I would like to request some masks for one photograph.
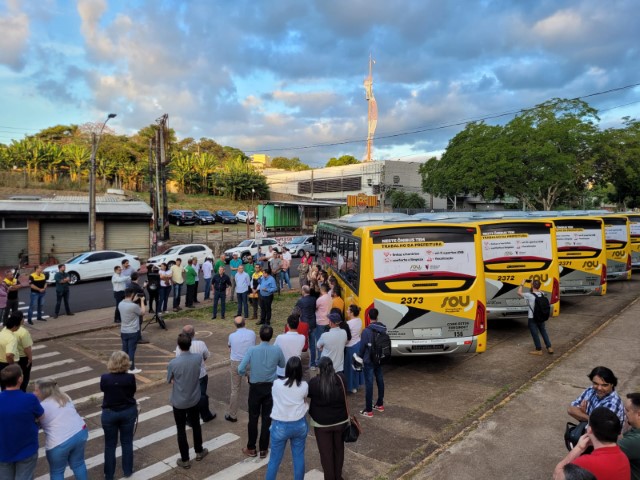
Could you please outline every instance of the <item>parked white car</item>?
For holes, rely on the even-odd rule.
[[[235,216],[237,218],[238,222],[247,223],[253,224],[255,222],[254,213],[253,211],[247,211],[241,210],[243,211],[238,211]]]
[[[188,258],[197,258],[199,264],[202,264],[207,257],[213,258],[213,252],[209,247],[203,244],[187,244],[185,245],[178,245],[170,248],[161,254],[152,257],[147,260],[147,265],[154,265],[159,267],[160,264],[165,263],[169,267],[175,264],[177,258],[181,258],[183,266],[186,266]]]
[[[227,263],[231,260],[233,253],[237,253],[244,263],[248,262],[248,257],[256,254],[260,245],[265,253],[270,245],[271,246],[275,247],[279,245],[275,239],[265,238],[261,239],[248,239],[243,241],[236,247],[224,251]]]
[[[114,272],[114,267],[121,264],[123,259],[128,259],[132,268],[137,271],[140,267],[140,262],[139,257],[122,252],[116,251],[105,250],[99,251],[86,252],[75,256],[65,262],[66,270],[70,278],[69,284],[75,284],[82,280],[87,280],[111,277]],[[44,269],[43,273],[45,274],[47,283],[54,283],[54,277],[58,270],[58,265],[54,265]]]

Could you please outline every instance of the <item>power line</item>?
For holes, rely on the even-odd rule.
[[[535,106],[533,107],[521,108],[499,113],[490,114],[480,117],[465,119],[449,123],[432,126],[423,127],[411,130],[383,135],[377,135],[376,140],[393,138],[431,131],[435,131],[465,125],[469,123],[490,120],[527,112],[534,111],[541,107]],[[245,153],[266,153],[275,151],[298,150],[303,150],[324,147],[337,146],[355,143],[364,143],[367,139],[346,139],[346,140],[308,145],[258,150],[249,150]],[[640,86],[640,82],[597,92],[587,94],[569,99],[569,101],[578,100],[630,89]],[[631,102],[631,103],[602,110],[603,111],[610,110],[638,102]]]

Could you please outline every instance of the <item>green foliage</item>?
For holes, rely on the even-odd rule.
[[[271,160],[271,168],[277,168],[282,169],[290,171],[298,171],[309,170],[311,167],[301,162],[298,157],[289,158],[285,157],[276,157]]]
[[[327,162],[326,167],[344,166],[347,165],[357,164],[362,163],[351,155],[344,155],[338,158],[333,157]]]
[[[432,158],[420,168],[424,190],[440,196],[452,196],[462,194],[482,195],[487,200],[502,198],[507,195],[514,196],[532,208],[549,210],[559,203],[581,195],[594,179],[595,161],[594,146],[598,138],[596,124],[598,118],[594,109],[584,102],[577,100],[554,99],[519,115],[504,126],[489,126],[483,123],[471,123],[450,141],[445,152],[440,160]]]
[[[422,209],[426,208],[426,202],[424,198],[417,193],[406,193],[401,190],[393,190],[386,196],[391,202],[393,208],[418,209]]]
[[[268,198],[269,189],[265,177],[248,164],[240,156],[235,159],[225,163],[222,169],[213,176],[213,181],[214,191],[233,200],[251,199],[252,197],[257,199]]]

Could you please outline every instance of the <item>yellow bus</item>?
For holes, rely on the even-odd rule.
[[[602,215],[605,225],[607,256],[607,277],[608,281],[624,280],[630,280],[632,271],[631,256],[631,243],[630,224],[629,220],[625,215]]]
[[[485,297],[485,284],[480,247],[480,234],[477,226],[434,223],[422,223],[404,214],[350,214],[337,220],[320,221],[317,227],[318,252],[325,266],[343,288],[345,304],[356,304],[363,308],[365,325],[369,323],[368,312],[373,308],[379,309],[379,320],[386,325],[392,344],[392,355],[424,355],[484,352],[487,343]]]
[[[631,265],[632,269],[640,269],[640,214],[625,213],[621,215],[626,216],[629,220],[629,224],[631,243]]]
[[[487,287],[487,318],[519,318],[528,316],[528,303],[517,294],[518,287],[524,281],[541,280],[541,292],[547,296],[552,307],[552,315],[557,316],[560,312],[559,268],[554,223],[548,220],[535,220],[516,217],[511,218],[475,220],[481,231],[483,260]]]
[[[570,212],[558,212],[565,216],[551,218],[556,228],[556,238],[560,272],[560,296],[589,295],[605,295],[607,287],[607,257],[605,227],[602,219],[594,217],[573,217]]]

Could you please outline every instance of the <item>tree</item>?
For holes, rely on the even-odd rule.
[[[82,174],[88,171],[90,157],[91,153],[90,149],[83,145],[73,144],[63,146],[63,148],[65,153],[66,163],[71,181],[76,182]]]
[[[58,125],[44,129],[33,136],[36,139],[49,143],[54,143],[60,145],[67,145],[73,142],[77,136],[81,133],[79,127],[76,125],[73,124],[69,125]]]
[[[326,167],[344,166],[347,165],[357,164],[362,163],[351,155],[344,155],[338,158],[333,157],[327,162]]]
[[[595,157],[593,147],[597,137],[597,112],[584,102],[576,100],[553,99],[519,115],[504,126],[489,126],[483,123],[470,123],[450,141],[445,152],[440,160],[433,158],[420,167],[423,190],[441,196],[451,196],[471,193],[491,200],[510,195],[531,207],[549,210],[562,201],[581,195],[593,179]]]
[[[392,190],[388,195],[387,193],[387,197],[391,202],[392,208],[407,209],[424,209],[426,206],[426,201],[422,196],[415,192],[411,193],[407,193],[402,190]]]
[[[252,199],[252,189],[255,189],[255,198],[268,198],[268,186],[266,182],[266,177],[258,172],[250,165],[245,162],[240,156],[235,159],[226,162],[221,170],[214,175],[214,189],[225,196],[234,200]]]
[[[311,167],[301,162],[298,157],[289,158],[285,157],[276,157],[271,160],[271,168],[277,168],[282,169],[290,171],[298,171],[309,170]]]
[[[208,180],[210,175],[214,173],[219,164],[218,160],[212,153],[202,152],[198,154],[194,154],[191,162],[194,173],[198,174],[201,193],[208,193]]]

